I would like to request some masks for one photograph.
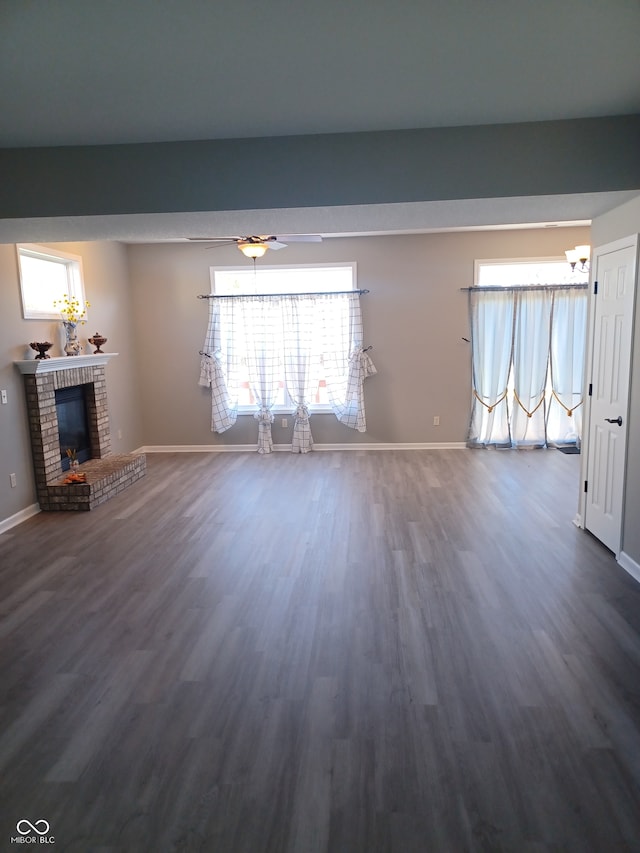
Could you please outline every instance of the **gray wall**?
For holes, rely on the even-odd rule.
[[[365,381],[368,433],[359,434],[338,423],[333,415],[314,415],[311,422],[317,443],[385,443],[464,442],[467,434],[470,400],[470,363],[469,359],[467,297],[459,289],[472,283],[474,259],[560,255],[566,247],[590,240],[588,228],[564,228],[332,239],[318,245],[291,245],[277,256],[278,263],[357,261],[359,286],[372,291],[362,298],[366,344],[374,344],[372,355],[379,374]],[[240,416],[237,425],[221,436],[210,432],[210,391],[198,386],[199,356],[207,325],[207,303],[195,296],[209,291],[209,265],[248,264],[234,247],[211,250],[194,244],[130,245],[103,242],[55,244],[82,256],[87,297],[92,304],[86,335],[98,330],[109,338],[107,350],[121,353],[107,367],[113,449],[120,453],[144,445],[253,444],[258,430],[252,416]],[[22,320],[15,246],[0,245],[0,388],[8,389],[9,405],[0,406],[0,521],[33,504],[35,499],[22,381],[12,361],[34,355],[27,342],[44,338],[59,340],[56,322]],[[276,422],[273,439],[280,444],[290,441],[291,429],[283,430]],[[9,488],[9,473],[17,473],[18,487]],[[432,427],[433,415],[440,415],[440,427]]]
[[[3,176],[0,219],[96,215],[330,206],[587,193],[640,188],[640,115],[624,116],[513,124],[286,137],[126,145],[17,149],[0,149],[0,172]]]
[[[97,331],[108,336],[107,351],[120,353],[107,365],[107,377],[113,452],[125,452],[142,444],[142,438],[134,346],[135,339],[125,247],[118,243],[56,243],[57,247],[82,256],[86,296],[91,305],[88,316],[88,324],[82,328],[81,338],[85,339]],[[0,387],[8,391],[8,404],[0,406],[0,522],[35,503],[36,499],[22,377],[14,366],[13,361],[36,356],[27,344],[35,340],[50,340],[55,344],[51,355],[61,355],[60,324],[54,321],[24,320],[22,314],[17,258],[14,245],[0,245]],[[17,486],[10,488],[9,476],[12,472],[16,474]],[[122,439],[117,438],[118,431],[122,432]],[[93,350],[86,344],[86,353]]]
[[[586,227],[327,239],[321,244],[293,245],[271,257],[274,264],[357,262],[359,286],[371,290],[362,300],[366,345],[373,344],[372,358],[379,373],[365,381],[368,432],[362,435],[338,423],[333,415],[312,415],[312,430],[316,442],[336,444],[363,442],[394,443],[465,442],[470,410],[470,350],[462,338],[469,337],[467,294],[459,290],[472,284],[475,258],[562,256],[565,248],[590,240]],[[210,249],[192,244],[130,245],[128,252],[137,327],[137,337],[143,431],[146,445],[204,445],[256,443],[257,424],[251,415],[240,416],[234,428],[220,435],[210,432],[210,391],[197,385],[201,349],[207,325],[208,304],[195,296],[209,292],[209,266],[247,264],[235,247]],[[289,443],[292,429],[283,430],[276,421],[273,433],[276,443]],[[433,416],[440,416],[440,427],[433,427]]]
[[[627,464],[622,550],[640,565],[640,372],[640,286],[637,286],[632,365],[632,374],[628,431]],[[640,195],[636,199],[594,220],[592,227],[592,244],[597,247],[640,232]]]

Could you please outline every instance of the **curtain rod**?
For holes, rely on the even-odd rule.
[[[199,351],[200,355],[208,358],[212,358],[212,356],[208,353],[204,351]],[[362,352],[367,352],[373,349],[373,345],[369,345],[368,347],[363,348]],[[470,342],[467,338],[463,338],[464,341]]]
[[[361,295],[369,293],[369,289],[352,289],[354,290],[334,291],[298,292],[294,293],[272,293],[250,294],[230,294],[226,295],[208,294],[201,294],[196,297],[199,299],[213,299],[211,298],[223,299],[249,297],[262,297],[305,296],[344,294],[356,294]]]
[[[503,292],[512,291],[516,292],[521,291],[550,290],[573,289],[583,290],[589,287],[588,283],[581,283],[579,284],[536,284],[517,286],[519,285],[505,286],[477,286],[461,288],[459,289],[464,292]]]

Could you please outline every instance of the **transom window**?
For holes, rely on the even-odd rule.
[[[474,285],[481,287],[515,287],[519,286],[588,283],[588,272],[573,271],[565,258],[549,257],[551,258],[475,260],[475,266]]]
[[[284,293],[288,294],[312,292],[334,292],[356,289],[356,264],[340,264],[342,265],[300,266],[263,266],[252,269],[245,267],[211,267],[212,294],[220,295],[249,295],[263,293]]]
[[[16,248],[19,267],[23,313],[24,319],[60,319],[60,311],[53,305],[56,301],[60,302],[65,297],[78,299],[79,304],[84,305],[85,301],[81,257],[69,253],[34,244],[18,244]]]
[[[243,267],[214,267],[210,269],[212,293],[218,296],[338,292],[356,289],[356,263],[334,265],[277,266]],[[244,353],[241,357],[244,374],[240,377],[238,411],[255,411],[256,401],[250,385],[247,357]],[[315,411],[330,411],[325,377],[321,366],[316,389],[310,401],[310,410]],[[296,407],[287,392],[284,373],[279,380],[279,393],[274,407],[274,411],[289,412]]]

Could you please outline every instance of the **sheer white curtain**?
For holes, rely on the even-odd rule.
[[[585,349],[588,296],[587,290],[557,290],[553,297],[551,321],[550,369],[551,383],[551,396],[547,419],[547,441],[552,444],[579,444],[582,433]]]
[[[283,368],[281,343],[282,335],[281,313],[276,300],[240,296],[229,299],[210,299],[208,328],[204,343],[199,384],[211,387],[212,397],[211,430],[220,433],[226,431],[236,422],[238,410],[238,392],[244,366],[248,370],[250,385],[259,409],[254,415],[258,422],[258,453],[269,453],[273,447],[271,428],[273,417],[271,410],[276,400]]]
[[[588,296],[584,288],[556,285],[491,292],[485,289],[470,292],[472,347],[473,399],[469,446],[493,445],[497,446],[544,447],[550,444],[579,444],[582,426],[582,402]]]
[[[317,321],[317,296],[301,295],[294,298],[283,298],[282,304],[284,365],[285,384],[290,397],[296,408],[292,439],[292,452],[307,453],[313,448],[313,442],[309,419],[309,405],[318,387],[320,363],[319,327]]]
[[[359,293],[326,295],[317,303],[322,317],[323,340],[322,349],[328,396],[332,410],[340,422],[360,432],[366,432],[366,421],[363,384],[365,379],[377,372],[370,357],[363,347],[363,329]]]
[[[223,432],[235,423],[238,410],[238,394],[243,368],[248,370],[250,386],[257,404],[256,418],[259,426],[258,451],[266,454],[273,449],[271,432],[272,410],[283,382],[296,411],[292,448],[293,452],[307,452],[313,445],[309,423],[309,405],[317,388],[320,371],[324,372],[330,406],[338,419],[347,426],[362,431],[366,430],[363,387],[364,379],[377,372],[368,354],[364,351],[362,321],[358,293],[296,294],[281,296],[239,296],[231,298],[211,298],[209,322],[201,364],[200,383],[212,388],[212,431]]]
[[[513,359],[514,400],[511,423],[512,441],[515,446],[546,446],[545,421],[545,393],[548,370],[552,293],[543,289],[539,291],[524,290],[516,295]]]
[[[510,446],[511,440],[507,394],[507,390],[512,358],[514,311],[515,298],[513,291],[479,292],[471,291],[470,296],[472,351],[473,397],[469,444],[475,446],[493,444],[499,446]]]

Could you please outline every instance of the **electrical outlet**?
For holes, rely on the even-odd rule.
[[[3,389],[3,390],[0,391],[0,400],[1,404],[7,404],[8,400],[7,395],[7,391]]]
[[[10,484],[12,488],[16,487],[17,483],[17,478],[15,473],[11,473],[10,476]]]
[[[440,417],[438,416],[434,416],[433,419],[433,425],[435,426],[439,426],[440,424]]]
[[[120,440],[122,439],[122,431],[123,430],[119,429],[117,431],[117,439]]]
[[[288,426],[288,419],[286,418],[282,418],[281,423],[281,425],[283,428],[287,428]]]

